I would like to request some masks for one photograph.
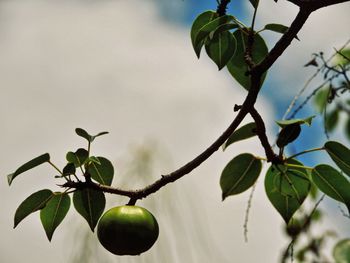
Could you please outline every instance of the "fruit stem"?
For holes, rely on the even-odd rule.
[[[136,204],[137,199],[135,198],[130,198],[129,203],[128,201],[127,205],[132,206]]]

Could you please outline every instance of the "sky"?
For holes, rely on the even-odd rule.
[[[123,183],[127,189],[141,187],[163,173],[169,172],[184,164],[202,151],[221,134],[233,118],[232,105],[242,102],[245,94],[225,71],[216,71],[216,66],[205,56],[198,61],[191,47],[189,36],[190,21],[200,12],[214,6],[207,1],[173,1],[163,2],[147,0],[140,2],[135,0],[103,1],[75,1],[14,0],[0,2],[1,21],[0,33],[0,85],[2,95],[0,99],[0,117],[2,124],[0,173],[6,175],[24,162],[47,151],[59,166],[64,165],[65,152],[82,146],[83,141],[74,134],[75,127],[81,127],[93,133],[106,130],[111,133],[97,141],[93,149],[98,154],[111,159],[117,168],[115,184]],[[139,204],[152,207],[161,227],[159,241],[147,254],[134,258],[118,258],[118,262],[154,262],[154,258],[164,253],[172,257],[165,262],[212,262],[217,259],[224,263],[236,258],[242,262],[256,262],[263,256],[267,262],[277,262],[276,247],[282,248],[288,242],[283,235],[281,218],[268,202],[263,190],[262,179],[258,184],[253,202],[249,224],[249,242],[245,244],[242,229],[249,192],[221,202],[219,176],[226,163],[241,151],[263,154],[256,139],[252,139],[224,152],[219,151],[190,175],[161,191]],[[15,208],[31,193],[44,188],[58,189],[52,177],[55,171],[44,165],[16,179],[10,188],[4,179],[0,186],[2,212],[0,216],[0,262],[13,263],[26,262],[69,262],[75,247],[82,242],[76,230],[87,231],[89,226],[72,209],[49,243],[41,226],[37,213],[27,218],[13,231],[12,227]],[[301,42],[295,42],[272,70],[277,77],[268,79],[264,93],[257,105],[267,123],[272,123],[282,105],[276,106],[276,99],[289,95],[289,91],[301,86],[312,72],[301,67],[314,50],[329,50],[342,44],[349,18],[346,4],[321,11],[313,16],[300,34]],[[152,177],[130,182],[122,177],[129,171],[124,160],[133,147],[141,147],[151,141],[160,146],[158,156],[168,156],[169,161],[159,164]],[[258,25],[272,21],[288,24],[297,9],[286,2],[279,1],[278,6],[272,1],[262,5]],[[251,11],[249,3],[242,3],[232,8],[240,16]],[[97,255],[109,262],[117,261],[100,247],[96,247]],[[110,199],[110,204],[120,205],[126,199]],[[273,86],[286,85],[273,93]],[[325,22],[324,16],[338,18]],[[268,125],[270,136],[275,128]],[[274,36],[267,35],[271,44]]]

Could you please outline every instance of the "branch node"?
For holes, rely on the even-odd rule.
[[[235,104],[233,109],[235,113],[236,112],[239,111],[242,107],[242,105],[239,105]]]
[[[226,13],[226,11],[227,7],[231,0],[221,0],[217,8],[217,9],[216,13],[220,16],[224,16]]]

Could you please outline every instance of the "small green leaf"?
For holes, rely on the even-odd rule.
[[[97,157],[101,164],[94,163],[94,162],[89,165],[88,170],[88,171],[91,176],[91,178],[100,183],[104,185],[111,185],[112,183],[113,178],[114,174],[114,169],[112,163],[107,159],[103,157]]]
[[[250,188],[254,184],[258,177],[261,171],[262,166],[261,161],[252,155],[248,153],[244,153],[237,156],[228,163],[224,169],[221,175],[220,181],[220,185],[222,190],[222,200],[231,195],[235,195],[241,193]]]
[[[290,28],[281,24],[272,23],[270,24],[265,25],[264,29],[283,34]],[[297,37],[299,36],[295,36],[296,39],[299,40],[301,40]]]
[[[338,122],[339,118],[339,111],[336,109],[335,109],[326,115],[325,124],[326,129],[330,132],[334,130]]]
[[[255,10],[257,8],[259,4],[259,0],[249,0],[252,5],[254,8]]]
[[[107,134],[109,133],[105,131],[106,132],[101,132],[96,135],[93,136],[88,133],[88,132],[81,128],[76,128],[75,131],[77,135],[82,137],[86,139],[89,143],[93,142],[96,137]]]
[[[328,98],[328,95],[330,91],[329,87],[325,88],[323,88],[318,91],[315,96],[313,101],[315,106],[320,113],[324,111],[326,107]]]
[[[350,184],[348,180],[340,173],[335,169],[328,165],[322,164],[315,167],[312,171],[312,179],[316,186],[324,193],[330,197],[345,204],[350,212]]]
[[[230,145],[235,142],[247,139],[257,135],[256,130],[256,126],[255,122],[250,122],[252,123],[249,123],[236,130],[228,139],[223,146],[224,151],[229,145]]]
[[[292,125],[288,125],[283,128],[282,129],[279,134],[276,143],[279,148],[285,147],[288,144],[292,142],[296,139],[297,139],[300,134],[301,130],[300,124],[290,124]]]
[[[47,202],[46,206],[42,209],[40,213],[40,217],[42,224],[44,228],[49,241],[51,241],[54,231],[63,220],[68,212],[70,205],[70,199],[67,193],[54,193],[54,194],[51,199]]]
[[[50,158],[50,155],[47,153],[44,154],[39,156],[24,164],[17,169],[14,173],[10,174],[7,177],[9,186],[11,184],[15,177],[16,177],[20,174],[29,170],[46,162],[49,162]]]
[[[335,141],[327,141],[324,146],[328,154],[331,158],[341,170],[349,176],[350,176],[350,150],[346,147],[340,143]]]
[[[73,201],[75,208],[82,217],[86,219],[90,227],[93,232],[98,221],[104,210],[106,201],[105,196],[103,192],[90,189],[82,189],[84,190],[79,190],[74,193],[73,197]]]
[[[45,189],[34,193],[27,198],[20,204],[15,213],[14,222],[14,228],[25,218],[32,213],[37,211],[43,208],[53,195],[52,191],[47,189]]]
[[[335,263],[349,263],[350,261],[350,239],[343,239],[336,244],[333,249],[333,256],[336,261]]]
[[[74,163],[69,163],[63,168],[63,172],[62,170],[64,176],[69,175],[75,174],[76,170]]]
[[[86,139],[87,141],[91,142],[91,140],[92,136],[88,134],[88,132],[81,128],[76,128],[75,131],[77,135],[82,137]]]
[[[229,62],[227,63],[227,67],[230,73],[240,85],[241,85],[247,90],[249,90],[251,83],[250,77],[246,74],[249,70],[244,58],[245,52],[246,47],[248,39],[247,40],[247,35],[240,30],[236,30],[233,34],[237,42],[236,52]],[[252,49],[252,59],[256,64],[262,61],[268,53],[268,49],[264,40],[259,34],[254,34],[254,43]],[[261,86],[265,78],[266,74],[263,75]]]
[[[195,40],[201,28],[207,24],[214,19],[218,15],[213,11],[206,11],[198,16],[194,21],[191,30],[191,39],[193,47],[198,58],[200,57],[200,53],[201,49],[204,44],[204,40],[199,44],[195,45]]]
[[[312,121],[312,119],[316,116],[314,115],[309,117],[308,117],[304,119],[298,119],[282,120],[276,121],[277,124],[282,128],[283,128],[289,125],[294,124],[301,124],[299,125],[305,124],[309,126],[311,125]]]
[[[208,23],[201,28],[200,29],[195,37],[194,41],[194,45],[196,52],[197,56],[199,57],[200,52],[201,48],[205,42],[206,38],[212,33],[213,33],[221,26],[233,20],[232,16],[225,15],[213,19],[213,20]]]
[[[70,163],[72,163],[76,166],[74,167],[79,167],[83,165],[88,158],[88,151],[82,148],[79,148],[75,153],[73,152],[68,152],[66,156],[66,160]]]
[[[287,225],[293,215],[300,207],[306,198],[309,192],[311,184],[307,176],[300,170],[290,169],[289,167],[282,165],[277,165],[279,166],[272,165],[269,169],[266,174],[265,181],[265,190],[268,197],[270,201],[283,218]]]
[[[224,67],[225,67],[229,60],[231,59],[235,52],[236,45],[236,41],[232,34],[230,32],[226,31],[215,35],[212,39],[208,39],[205,46],[208,56],[215,62],[218,67],[219,71],[220,70]]]
[[[104,135],[109,134],[109,132],[105,131],[103,132],[101,132],[93,136],[93,140],[98,137]]]

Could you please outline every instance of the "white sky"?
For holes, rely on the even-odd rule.
[[[151,1],[92,1],[87,4],[77,1],[59,1],[28,0],[1,2],[0,51],[0,118],[2,125],[0,144],[2,148],[0,174],[7,175],[26,160],[48,151],[59,166],[63,166],[66,152],[82,146],[82,141],[74,133],[74,128],[81,127],[93,133],[106,130],[111,134],[96,141],[94,148],[96,152],[116,161],[126,155],[131,144],[141,143],[149,138],[154,139],[170,154],[173,162],[167,169],[156,172],[158,176],[182,165],[202,151],[227,127],[233,117],[232,106],[243,101],[244,92],[232,84],[231,78],[222,72],[216,72],[216,66],[207,59],[197,60],[190,44],[189,31],[167,24],[159,18],[155,7]],[[248,194],[237,196],[222,203],[219,182],[220,173],[227,161],[241,151],[262,152],[257,141],[253,139],[223,153],[219,152],[193,173],[174,185],[169,185],[166,191],[169,197],[177,196],[177,211],[183,216],[186,228],[181,231],[172,224],[178,224],[167,217],[169,207],[154,211],[161,225],[160,240],[149,253],[131,260],[144,263],[163,249],[172,257],[165,262],[210,262],[221,257],[222,262],[231,262],[234,257],[239,262],[276,262],[278,256],[277,249],[284,246],[280,217],[268,202],[264,194],[261,180],[254,199],[250,221],[249,244],[244,243],[242,227]],[[79,237],[72,238],[69,234],[75,222],[80,222],[82,228],[88,226],[72,209],[63,223],[56,231],[51,244],[47,240],[37,214],[27,217],[16,230],[12,229],[14,212],[19,203],[33,192],[45,188],[53,189],[52,169],[44,166],[17,178],[9,188],[4,179],[0,186],[0,206],[2,210],[0,217],[0,262],[13,263],[24,262],[68,262],[72,250],[66,246],[79,241]],[[267,102],[261,99],[257,105],[267,120],[273,115]],[[208,233],[194,234],[192,227],[203,222],[207,222],[203,229]],[[198,246],[198,237],[206,236],[209,249]],[[305,29],[316,28],[321,21],[314,22]],[[309,47],[314,40],[306,37],[304,44]],[[121,174],[127,169],[116,164]],[[108,259],[108,254],[101,248],[99,252]],[[119,258],[120,262],[130,262],[129,258]],[[190,198],[193,205],[189,206],[186,196]],[[153,202],[157,202],[157,194],[152,197]],[[347,15],[345,11],[339,18]]]

